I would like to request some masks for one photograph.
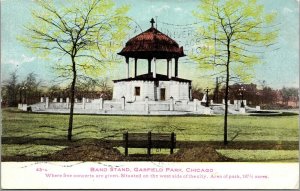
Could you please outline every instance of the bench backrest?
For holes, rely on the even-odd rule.
[[[152,132],[144,133],[131,133],[125,132],[123,135],[123,139],[127,145],[127,147],[136,148],[148,148],[150,143],[151,146],[149,147],[154,148],[175,148],[176,146],[176,137],[175,133],[150,133]]]

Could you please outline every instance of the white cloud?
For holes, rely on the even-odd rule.
[[[283,10],[283,11],[285,14],[292,13],[294,11],[288,8],[286,6]]]
[[[160,7],[157,7],[152,5],[151,8],[151,12],[153,12],[157,14],[161,14],[160,13],[169,9],[170,9],[170,6],[168,5],[164,5]]]
[[[22,54],[22,56],[21,56],[23,60],[21,61],[24,63],[26,63],[34,61],[36,58],[34,57],[27,57],[26,55]]]
[[[180,12],[184,10],[183,9],[179,7],[178,7],[174,8],[175,13],[176,12]]]
[[[17,66],[21,65],[25,63],[29,63],[35,60],[37,58],[35,57],[29,57],[23,54],[22,54],[20,58],[22,59],[10,59],[6,62],[9,64]]]

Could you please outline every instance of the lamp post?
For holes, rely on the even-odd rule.
[[[210,89],[209,90],[207,86],[206,91],[206,100],[205,107],[209,107],[208,94],[208,93]]]
[[[240,89],[239,89],[242,101],[241,103],[241,107],[244,108],[245,106],[243,101],[244,97],[244,93],[246,89],[242,86]]]

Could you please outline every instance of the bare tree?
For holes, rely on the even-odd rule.
[[[58,76],[71,81],[70,88],[70,111],[68,131],[68,140],[72,139],[73,116],[75,95],[76,91],[76,83],[77,79],[86,76],[98,76],[111,65],[115,63],[115,57],[112,53],[119,48],[128,28],[128,19],[125,15],[128,10],[127,6],[116,8],[114,3],[110,0],[89,0],[56,2],[44,0],[35,1],[39,7],[32,10],[33,21],[26,25],[26,34],[19,38],[23,43],[32,49],[39,52],[39,55],[47,57],[58,58],[54,65],[54,68]]]
[[[2,93],[1,91],[3,101],[6,104],[10,107],[15,106],[17,106],[18,100],[19,97],[21,99],[19,95],[18,95],[20,91],[20,85],[18,82],[18,78],[17,71],[13,71],[15,72],[10,73],[10,75],[9,79],[3,82]]]
[[[190,56],[195,61],[199,63],[202,68],[209,69],[211,74],[215,73],[225,78],[225,98],[224,133],[224,144],[227,144],[227,125],[228,105],[229,83],[231,80],[244,81],[251,79],[254,64],[259,62],[266,48],[272,45],[279,32],[273,29],[272,24],[275,20],[276,16],[274,13],[268,14],[264,13],[264,6],[256,4],[256,0],[227,0],[223,1],[217,0],[201,0],[198,7],[200,11],[199,12],[195,11],[194,16],[203,22],[203,28],[198,28],[196,38],[198,39],[194,42],[202,42],[198,45],[199,53]]]

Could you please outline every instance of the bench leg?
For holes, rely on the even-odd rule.
[[[125,156],[128,156],[128,132],[127,132],[123,134],[123,138],[125,139],[125,146],[124,144],[125,152]]]
[[[151,133],[149,130],[148,135],[148,144],[147,153],[149,157],[151,154],[151,147],[152,147],[151,143],[152,145],[151,140]]]
[[[170,154],[173,154],[173,150],[175,146],[175,134],[173,131],[171,134],[171,143]]]

